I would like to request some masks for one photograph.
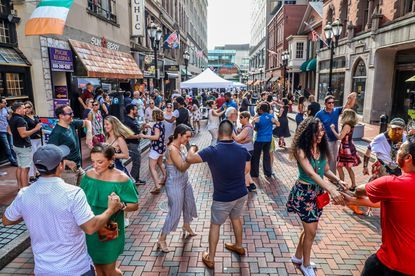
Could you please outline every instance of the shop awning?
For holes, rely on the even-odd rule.
[[[28,66],[32,65],[29,62],[20,50],[16,48],[0,47],[0,64],[4,65],[17,66]]]
[[[260,80],[256,80],[252,85],[255,85],[253,86],[258,85],[262,82]]]
[[[136,79],[143,78],[143,74],[130,53],[116,51],[86,43],[74,40],[69,40],[71,46],[86,70],[88,77],[118,79]]]
[[[310,60],[308,60],[304,62],[300,67],[301,72],[306,72],[307,70],[308,62],[309,64]]]
[[[276,82],[279,78],[279,76],[276,76],[272,77],[273,78],[269,81],[272,83]]]
[[[185,69],[181,69],[181,74],[182,76],[186,76],[186,70]],[[192,75],[188,70],[187,75],[189,77],[193,76]]]
[[[171,79],[178,78],[179,78],[179,74],[175,73],[171,73],[167,72],[167,78]]]
[[[317,62],[316,58],[312,58],[314,59],[309,60],[308,65],[307,63],[306,71],[316,71],[316,66]]]
[[[247,83],[247,85],[252,85],[254,81],[253,80],[249,80]]]

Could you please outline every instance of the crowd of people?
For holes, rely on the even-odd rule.
[[[225,248],[240,255],[247,254],[243,244],[243,212],[248,193],[256,191],[262,157],[263,174],[269,178],[273,177],[274,152],[277,146],[283,149],[288,148],[290,156],[298,165],[298,177],[292,187],[286,204],[287,210],[298,215],[302,223],[302,230],[296,250],[290,259],[307,276],[314,276],[316,265],[311,260],[312,247],[324,207],[331,201],[338,205],[346,205],[359,215],[364,213],[360,208],[381,208],[383,243],[381,249],[367,260],[362,275],[392,275],[415,274],[409,260],[414,259],[415,233],[415,218],[410,209],[411,199],[415,198],[415,186],[411,183],[415,176],[415,144],[405,139],[406,125],[404,119],[396,118],[391,121],[387,132],[378,135],[369,146],[363,160],[363,172],[367,175],[370,156],[375,155],[370,182],[361,186],[357,183],[353,169],[362,163],[353,144],[353,132],[358,120],[355,110],[356,93],[350,93],[344,107],[335,107],[335,98],[329,95],[325,98],[323,110],[312,95],[298,97],[297,127],[291,145],[287,146],[285,138],[291,136],[287,117],[293,105],[293,99],[279,97],[270,92],[264,92],[256,99],[251,91],[232,92],[203,91],[200,97],[176,94],[168,100],[158,91],[125,93],[124,121],[111,114],[111,98],[100,88],[94,89],[89,83],[76,100],[75,108],[82,107],[74,112],[74,105],[63,105],[56,108],[55,113],[58,122],[49,136],[48,143],[42,146],[41,126],[30,102],[14,102],[12,106],[13,114],[4,113],[6,102],[3,98],[0,110],[0,137],[10,162],[18,167],[16,175],[20,191],[3,216],[4,225],[12,225],[24,220],[30,232],[36,274],[63,272],[70,275],[122,275],[115,262],[123,251],[125,240],[125,227],[129,225],[128,214],[138,209],[138,185],[146,185],[147,181],[140,177],[141,159],[140,141],[146,139],[150,141],[148,160],[153,187],[150,192],[153,196],[166,192],[169,210],[157,242],[157,249],[167,253],[174,250],[167,243],[167,236],[176,230],[183,215],[183,234],[191,237],[197,235],[190,225],[198,215],[192,184],[189,180],[188,169],[193,164],[205,162],[210,168],[213,184],[213,197],[208,250],[202,254],[202,261],[209,268],[214,268],[216,251],[220,236],[220,228],[229,217],[235,236],[235,243],[225,243]],[[211,145],[201,150],[195,145],[191,145],[191,138],[201,131],[201,122],[206,116]],[[90,149],[91,166],[83,169],[79,133],[84,131],[86,144]],[[350,184],[346,182],[344,168],[350,179]],[[29,170],[34,178],[29,186]],[[131,160],[131,168],[127,169],[126,160]],[[80,119],[74,118],[77,111]]]

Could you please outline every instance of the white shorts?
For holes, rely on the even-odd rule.
[[[163,155],[159,153],[153,149],[150,149],[149,156],[150,159],[156,160],[161,156]]]

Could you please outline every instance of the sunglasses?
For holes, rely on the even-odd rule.
[[[25,106],[26,109],[28,109],[32,108],[32,106]]]
[[[331,102],[327,102],[327,104],[334,104],[334,101],[329,101]]]
[[[172,106],[167,106],[167,108],[172,108]]]
[[[240,116],[239,119],[243,119],[247,117]]]
[[[93,106],[99,106],[99,104],[93,104]]]
[[[63,113],[63,115],[73,116],[74,114],[74,112],[71,112],[67,113]]]

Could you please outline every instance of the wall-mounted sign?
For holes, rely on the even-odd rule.
[[[54,98],[57,99],[68,99],[68,90],[67,86],[54,86],[55,96]]]
[[[146,55],[144,58],[144,78],[155,78],[155,63],[154,56],[152,55]],[[162,76],[163,73],[164,75],[164,63],[162,60],[158,60],[157,65],[158,63],[158,77]]]
[[[132,36],[144,36],[145,34],[145,15],[144,0],[131,0],[131,6],[132,30]]]
[[[164,65],[164,70],[167,72],[173,72],[177,73],[179,70],[179,66],[177,65]]]
[[[112,50],[118,51],[120,49],[120,45],[109,41],[107,41],[105,37],[99,38],[93,36],[91,39],[90,43],[93,45],[105,48]]]
[[[49,49],[49,53],[50,65],[51,71],[57,71],[72,72],[74,71],[73,64],[73,58],[72,51],[70,50],[54,48],[50,47]]]

